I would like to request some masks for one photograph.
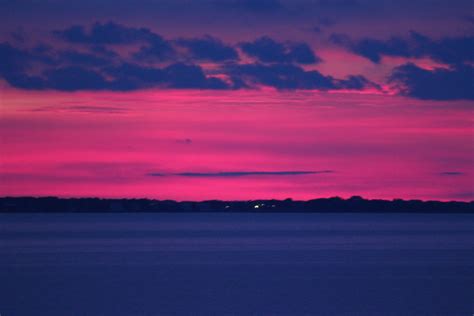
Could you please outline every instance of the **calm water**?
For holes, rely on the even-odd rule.
[[[0,214],[0,312],[1,316],[46,315],[51,316],[88,315],[381,315],[472,315],[474,311],[474,215],[388,214],[102,214],[28,214],[10,215]]]

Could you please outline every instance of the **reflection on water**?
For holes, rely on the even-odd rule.
[[[36,214],[0,215],[0,315],[240,315],[471,315],[474,311],[474,215],[413,214],[246,214]]]

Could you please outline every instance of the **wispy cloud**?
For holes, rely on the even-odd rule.
[[[149,175],[147,176],[159,177],[166,176],[166,174],[160,173],[150,173],[146,175]]]
[[[299,175],[318,174],[322,174],[335,173],[331,170],[320,170],[318,171],[236,171],[214,172],[187,172],[167,174],[163,173],[149,173],[148,176],[172,176],[195,177],[234,177],[257,176],[292,176]]]
[[[32,112],[70,112],[93,113],[98,113],[117,114],[127,112],[130,110],[128,109],[119,107],[107,106],[96,106],[79,105],[75,106],[49,106],[31,109]]]
[[[193,139],[187,138],[183,139],[177,139],[176,142],[180,144],[192,144],[193,141],[191,140]]]
[[[440,175],[445,176],[457,176],[464,175],[464,173],[463,172],[453,171],[447,171],[445,172],[441,172]]]

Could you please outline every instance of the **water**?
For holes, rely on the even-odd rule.
[[[474,314],[474,215],[463,214],[223,214],[20,214],[14,215],[0,214],[0,312],[1,316],[32,315],[64,316],[73,315],[342,315],[468,315]]]

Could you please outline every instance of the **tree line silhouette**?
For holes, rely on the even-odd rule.
[[[212,200],[195,202],[191,201],[158,200],[148,199],[120,199],[86,198],[31,197],[0,197],[0,212],[7,213],[73,213],[106,212],[112,213],[121,212],[305,212],[309,213],[316,212],[346,212],[350,213],[365,212],[382,213],[386,212],[395,213],[474,213],[474,201],[469,202],[451,201],[447,202],[439,201],[406,200],[398,199],[391,200],[367,199],[357,196],[347,199],[343,199],[339,197],[321,198],[304,201],[299,201],[290,199],[280,200],[264,200],[232,201]]]

